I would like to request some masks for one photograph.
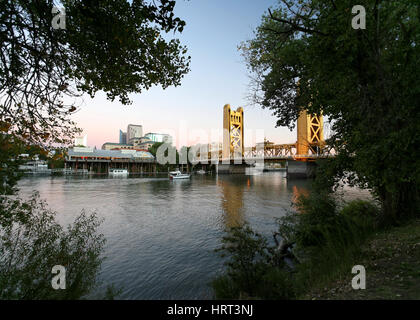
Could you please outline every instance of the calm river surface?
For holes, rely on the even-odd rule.
[[[269,172],[256,175],[195,175],[189,180],[181,180],[171,181],[164,177],[110,178],[106,177],[30,177],[22,179],[19,184],[21,194],[26,195],[37,189],[50,208],[57,211],[57,218],[61,224],[70,224],[84,208],[87,213],[95,211],[105,219],[100,229],[107,239],[105,250],[106,259],[103,263],[100,277],[103,282],[102,291],[106,285],[113,284],[123,290],[120,299],[212,299],[212,291],[209,284],[216,275],[223,271],[223,261],[214,250],[219,247],[226,228],[247,221],[259,232],[269,236],[276,229],[275,218],[282,216],[291,210],[292,201],[297,194],[310,191],[310,181],[304,180],[287,181],[284,172]],[[348,198],[365,197],[365,193],[348,188],[345,192]]]

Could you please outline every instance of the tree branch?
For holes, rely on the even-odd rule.
[[[293,28],[290,30],[296,31],[300,31],[305,33],[314,34],[318,34],[323,36],[327,36],[327,34],[320,31],[307,28],[301,26],[294,22],[276,17],[274,16],[273,15],[270,9],[268,9],[270,16],[271,19],[278,22],[282,23],[287,24]]]

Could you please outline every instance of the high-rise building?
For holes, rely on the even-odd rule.
[[[127,142],[127,133],[122,131],[121,129],[119,132],[119,143],[122,144],[126,144]]]
[[[141,138],[143,135],[143,130],[142,125],[137,125],[129,124],[127,128],[126,139],[126,143],[131,144],[131,141],[129,140],[136,138]]]

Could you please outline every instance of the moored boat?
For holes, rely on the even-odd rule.
[[[169,172],[169,178],[172,179],[188,179],[190,178],[190,174],[184,174],[179,171],[171,171],[173,172]]]
[[[110,169],[109,174],[109,175],[113,175],[122,176],[128,175],[128,170],[124,169]]]

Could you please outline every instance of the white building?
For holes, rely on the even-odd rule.
[[[171,143],[173,142],[172,138],[169,134],[151,133],[147,133],[145,136],[145,137],[154,142],[160,142]]]
[[[80,137],[76,137],[74,140],[74,146],[82,146],[87,147],[88,145],[87,139],[87,135]]]

